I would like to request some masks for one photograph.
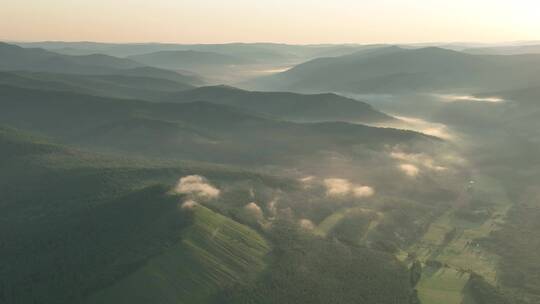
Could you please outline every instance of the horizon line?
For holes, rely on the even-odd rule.
[[[467,41],[460,41],[456,40],[450,41],[404,42],[329,42],[307,43],[282,42],[268,41],[244,42],[246,41],[213,42],[176,42],[154,41],[134,41],[126,42],[110,41],[88,40],[56,40],[52,39],[38,40],[17,40],[0,38],[0,41],[8,43],[84,43],[107,44],[132,45],[157,44],[170,45],[215,45],[248,44],[265,44],[284,45],[307,46],[330,45],[361,45],[365,46],[370,45],[415,45],[438,44],[469,44],[492,45],[512,44],[523,43],[540,43],[540,39],[536,40],[514,40],[496,41],[490,42],[469,40]]]

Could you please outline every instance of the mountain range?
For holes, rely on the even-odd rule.
[[[151,66],[168,69],[175,69],[196,70],[200,67],[205,66],[228,66],[248,64],[249,62],[243,59],[229,55],[225,55],[213,52],[186,50],[181,50],[177,51],[163,51],[127,57],[134,61],[142,63],[146,65]]]
[[[215,86],[211,87],[203,87],[174,93],[164,97],[163,101],[181,103],[185,102],[204,101],[232,106],[253,112],[286,120],[303,121],[343,121],[367,123],[379,123],[392,120],[395,118],[375,110],[370,104],[333,94],[321,94],[307,95],[284,92],[258,92],[248,91],[226,86]]]
[[[260,89],[287,90],[306,92],[314,92],[326,91],[360,93],[364,94],[375,93],[434,92],[449,91],[453,93],[476,91],[482,89],[495,89],[514,88],[540,76],[540,55],[514,55],[510,56],[486,55],[475,55],[434,47],[415,49],[405,49],[397,47],[388,47],[362,51],[346,56],[316,59],[297,66],[287,71],[250,82],[246,86]]]
[[[4,43],[0,43],[0,70],[5,71],[49,72],[50,73],[90,75],[116,75],[129,76],[150,77],[180,82],[190,84],[195,84],[201,81],[193,77],[179,74],[168,70],[164,70],[146,66],[128,59],[119,58],[101,54],[97,54],[76,56],[64,55],[37,48],[26,48]]]
[[[409,131],[377,128],[340,122],[312,123],[302,124],[266,118],[230,106],[203,102],[171,103],[153,103],[144,101],[116,99],[65,92],[49,91],[1,86],[0,115],[1,123],[49,136],[65,143],[78,144],[103,150],[115,150],[128,153],[158,157],[169,157],[193,159],[225,163],[269,163],[291,161],[303,156],[314,155],[328,147],[346,154],[353,145],[378,146],[416,140],[433,140],[427,136]]]

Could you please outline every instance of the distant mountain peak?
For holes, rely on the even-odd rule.
[[[17,48],[21,48],[15,45],[0,41],[0,47],[4,48],[6,47]]]

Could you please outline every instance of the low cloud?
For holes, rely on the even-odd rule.
[[[420,172],[419,168],[417,166],[410,164],[401,164],[399,167],[400,170],[410,177],[417,177]]]
[[[263,219],[264,217],[262,209],[254,202],[252,202],[244,206],[244,208],[247,212],[253,216],[258,219]]]
[[[424,155],[419,153],[412,154],[410,153],[406,153],[398,151],[392,151],[390,154],[390,155],[393,159],[407,161],[412,162],[416,162],[420,160],[422,158],[424,158]]]
[[[435,171],[443,171],[447,170],[447,168],[436,163],[434,159],[430,156],[423,153],[406,153],[398,151],[393,151],[390,153],[390,157],[396,160],[399,160],[415,166],[418,168],[418,166],[422,166],[427,169]]]
[[[446,155],[442,155],[441,158],[445,163],[450,163],[450,164],[462,166],[467,164],[467,161],[462,157],[458,155],[452,154],[444,154]]]
[[[370,197],[374,195],[375,193],[374,189],[372,187],[366,186],[358,186],[360,187],[355,187],[352,192],[353,192],[353,195],[358,198]]]
[[[472,95],[457,95],[448,94],[444,95],[434,95],[439,98],[445,102],[475,102],[496,103],[502,103],[506,101],[502,98],[494,96],[484,97],[480,97]]]
[[[304,229],[307,230],[311,230],[315,229],[315,225],[314,224],[311,220],[307,219],[300,219],[299,222],[299,226]]]
[[[198,205],[198,203],[196,201],[192,200],[188,200],[186,201],[181,205],[181,209],[192,209]]]
[[[435,136],[440,138],[449,140],[454,139],[454,134],[451,133],[447,125],[440,123],[436,123],[425,120],[416,117],[394,116],[401,121],[388,126],[394,127],[413,130],[414,131],[421,132],[425,134]]]
[[[174,189],[176,193],[191,195],[194,197],[204,199],[214,199],[220,196],[220,190],[215,187],[208,182],[204,177],[197,175],[189,175],[181,178]]]
[[[275,216],[277,213],[277,208],[278,200],[277,198],[272,200],[267,204],[267,207],[271,214]]]
[[[328,196],[344,196],[350,193],[352,185],[348,180],[339,178],[329,178],[324,180],[324,184],[326,188],[326,192]]]
[[[373,188],[368,186],[353,184],[349,180],[340,178],[328,178],[323,181],[326,191],[327,196],[345,196],[352,195],[358,198],[363,198],[372,196],[376,193]]]
[[[315,177],[313,176],[305,176],[307,177],[300,178],[299,181],[303,183],[310,183],[314,181],[315,179]]]
[[[298,180],[303,186],[303,187],[307,189],[312,187],[313,186],[316,179],[316,177],[314,176],[305,176],[307,177],[299,178]]]

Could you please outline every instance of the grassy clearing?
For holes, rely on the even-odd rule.
[[[451,268],[446,268],[434,269],[426,266],[422,274],[422,278],[417,286],[421,303],[426,304],[462,304],[464,299],[463,291],[469,279],[469,274],[461,272]]]
[[[327,217],[319,224],[315,230],[316,235],[325,236],[346,216],[346,215],[350,208],[344,208],[334,213]]]
[[[489,236],[491,232],[499,228],[502,223],[511,205],[505,194],[497,181],[484,176],[477,176],[473,187],[464,194],[465,205],[461,205],[445,213],[436,221],[431,224],[428,230],[420,241],[409,248],[407,252],[416,254],[417,258],[424,263],[422,279],[417,287],[420,298],[424,304],[455,303],[474,303],[463,290],[469,278],[468,272],[474,272],[483,276],[490,284],[497,285],[497,267],[498,257],[489,253],[478,244],[477,240]],[[480,221],[475,221],[464,219],[456,215],[456,212],[463,208],[469,208],[467,204],[474,200],[481,200],[489,202],[489,217]],[[446,266],[436,270],[424,264],[430,261],[436,261]],[[399,255],[403,261],[404,252]]]
[[[96,294],[88,303],[202,303],[212,298],[218,290],[236,283],[245,283],[254,279],[258,273],[264,270],[266,264],[265,257],[270,249],[268,243],[255,231],[243,225],[237,223],[202,206],[194,208],[194,224],[184,232],[182,240],[180,244],[175,245],[162,254],[152,259],[143,267],[114,285]]]
[[[345,208],[341,209],[327,217],[317,226],[314,233],[320,236],[326,236],[341,222],[349,215],[352,215],[362,213],[373,213],[377,211],[372,210],[362,207],[355,207],[353,208]],[[369,231],[376,227],[379,221],[378,219],[374,219],[369,222],[368,229],[362,237],[365,237]],[[377,218],[381,218],[382,214],[378,212],[376,214]]]

